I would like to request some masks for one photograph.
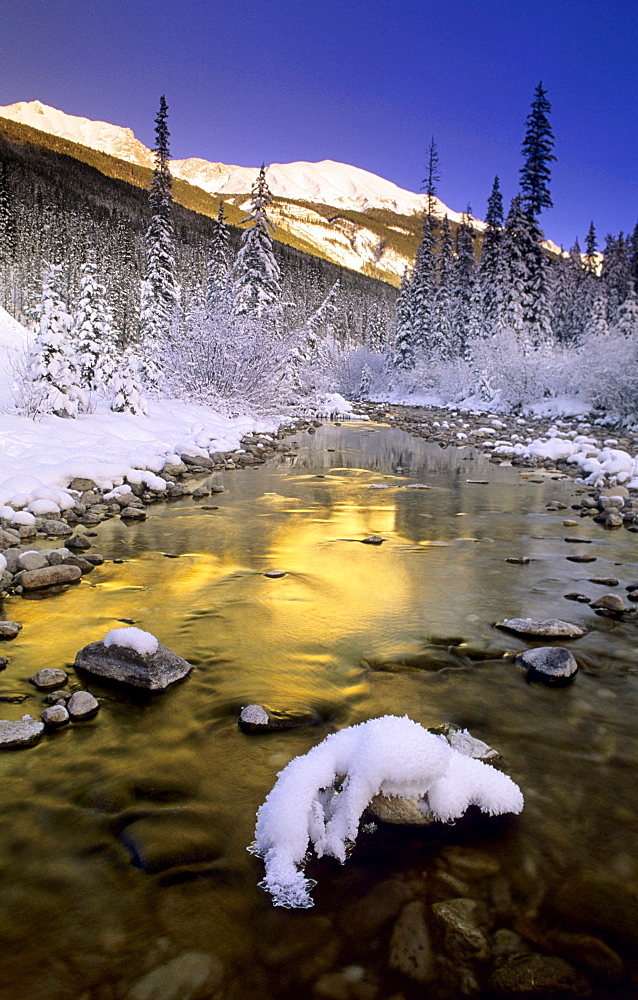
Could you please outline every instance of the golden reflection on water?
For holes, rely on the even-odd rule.
[[[11,663],[0,675],[0,695],[27,694],[25,704],[2,704],[4,719],[42,710],[29,678],[40,667],[71,665],[78,649],[129,619],[196,665],[190,678],[159,697],[136,695],[81,677],[102,703],[97,719],[48,736],[34,749],[0,756],[3,820],[0,826],[0,932],[8,943],[20,941],[20,953],[8,953],[3,972],[7,1000],[66,999],[128,1000],[141,974],[184,952],[200,951],[224,963],[227,996],[296,997],[311,957],[324,946],[343,966],[361,961],[336,929],[349,897],[414,864],[434,877],[437,850],[419,834],[381,833],[342,870],[322,861],[317,910],[308,914],[272,914],[267,897],[256,888],[261,866],[244,852],[252,837],[255,813],[281,767],[335,728],[388,712],[410,715],[427,726],[452,721],[497,747],[526,795],[526,809],[513,825],[481,832],[483,849],[497,858],[511,891],[531,900],[565,868],[607,870],[637,886],[635,796],[627,779],[636,758],[635,625],[606,620],[561,596],[591,575],[566,561],[560,518],[544,511],[548,499],[572,497],[573,484],[521,482],[514,470],[489,467],[490,486],[466,483],[486,469],[469,449],[445,452],[396,432],[347,427],[322,429],[291,462],[216,476],[227,487],[211,512],[189,499],[151,507],[145,524],[101,524],[94,545],[108,560],[75,587],[51,598],[6,601],[3,615],[23,622],[23,632],[5,649]],[[582,668],[574,685],[559,691],[525,683],[511,656],[528,643],[494,630],[494,621],[510,616],[565,617],[592,630],[574,647]],[[326,721],[317,727],[260,737],[245,737],[235,724],[240,707],[255,701],[276,709],[313,709]],[[187,839],[191,856],[179,878],[163,871],[149,876],[132,865],[127,830],[153,841],[159,825],[167,838]],[[596,572],[636,579],[638,569],[625,539],[584,522],[578,529],[593,540]],[[511,555],[532,557],[525,567],[504,562]],[[407,490],[404,484],[426,480],[431,490]],[[385,538],[380,546],[361,543],[373,533]],[[286,573],[276,580],[263,576],[270,569]],[[383,477],[390,489],[372,489]]]

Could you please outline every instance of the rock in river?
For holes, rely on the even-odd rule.
[[[107,645],[103,642],[90,643],[77,653],[74,663],[75,667],[96,675],[152,691],[162,691],[171,685],[187,676],[192,671],[192,665],[157,641],[154,651],[141,651],[125,643],[127,639],[122,639],[122,646],[115,641]],[[141,630],[114,630],[119,632],[136,631]]]
[[[51,586],[75,582],[82,576],[80,568],[64,563],[33,570],[25,570],[17,575],[16,582],[26,590],[32,590],[45,588]]]
[[[559,638],[578,638],[586,634],[587,630],[583,629],[576,625],[561,620],[551,619],[540,621],[535,621],[529,618],[513,618],[496,624],[497,628],[525,635],[545,636]]]
[[[55,668],[43,668],[30,678],[31,683],[39,689],[44,690],[59,688],[67,684],[68,678],[67,674],[63,670]]]
[[[578,664],[569,650],[561,647],[541,647],[528,650],[518,655],[514,661],[528,669],[528,680],[539,680],[549,685],[557,686],[569,684],[574,678],[578,668]]]
[[[318,724],[321,720],[317,713],[310,711],[271,711],[258,704],[253,704],[242,708],[238,721],[238,725],[244,732],[252,734],[269,732]]]
[[[0,639],[14,639],[22,627],[20,623],[8,621],[0,621]]]
[[[44,731],[44,724],[28,715],[24,715],[21,721],[0,720],[0,749],[11,749],[31,746],[39,740]]]

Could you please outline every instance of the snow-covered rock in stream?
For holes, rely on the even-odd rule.
[[[361,815],[376,795],[395,796],[410,800],[420,799],[435,819],[445,822],[461,817],[471,804],[491,815],[522,812],[524,795],[507,775],[451,747],[443,735],[435,735],[408,718],[388,715],[333,733],[306,754],[293,759],[279,774],[277,782],[258,811],[254,852],[264,858],[266,873],[262,886],[271,893],[275,905],[290,907],[311,907],[310,885],[301,868],[310,842],[318,856],[330,855],[344,863],[347,843],[356,840]],[[336,788],[343,775],[346,779]]]
[[[161,691],[187,676],[192,671],[192,665],[158,641],[152,634],[137,628],[112,629],[102,641],[90,643],[77,653],[74,666],[89,673],[152,691]]]

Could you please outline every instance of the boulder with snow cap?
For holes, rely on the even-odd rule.
[[[258,812],[254,844],[250,850],[264,858],[266,873],[262,886],[272,894],[274,905],[305,908],[313,904],[302,868],[310,842],[318,856],[329,855],[344,863],[347,844],[356,840],[361,816],[377,794],[420,802],[441,823],[461,817],[471,804],[491,815],[522,812],[523,796],[517,785],[505,774],[479,760],[455,750],[442,735],[435,735],[407,717],[385,716],[335,732],[304,755],[293,759],[280,773],[276,783]]]
[[[110,630],[103,641],[90,643],[77,653],[74,666],[89,673],[150,691],[161,691],[187,676],[192,671],[192,665],[159,642],[152,634],[134,627]]]

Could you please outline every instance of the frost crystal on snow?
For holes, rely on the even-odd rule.
[[[302,866],[310,842],[318,857],[329,854],[344,863],[347,844],[356,840],[361,816],[375,794],[424,799],[435,819],[445,822],[459,818],[471,804],[488,814],[521,813],[524,798],[518,786],[505,774],[451,747],[443,736],[434,735],[407,717],[385,716],[336,732],[302,756],[293,759],[279,774],[276,784],[257,813],[255,852],[264,858],[266,873],[262,886],[271,893],[275,906],[308,907],[313,905]],[[335,784],[345,775],[337,795]]]
[[[158,640],[150,633],[134,627],[115,629],[108,632],[104,640],[104,646],[109,647],[112,645],[132,649],[141,655],[152,655],[157,651],[158,645]]]

